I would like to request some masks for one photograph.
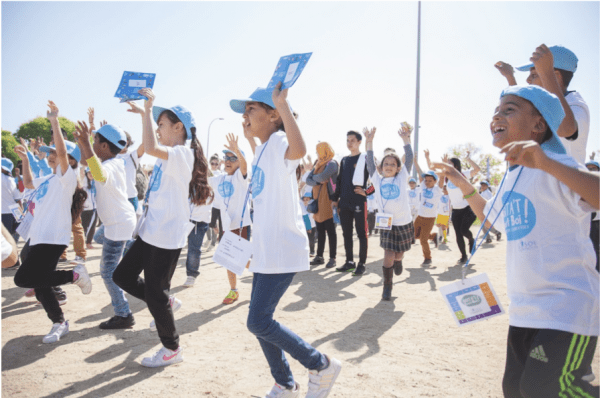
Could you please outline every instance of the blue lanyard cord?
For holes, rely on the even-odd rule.
[[[522,166],[512,187],[507,198],[504,202],[492,224],[489,230],[484,236],[482,241],[477,246],[477,240],[487,220],[489,215],[493,209],[496,200],[501,192],[502,187],[506,178],[508,174],[508,169],[506,172],[499,187],[490,207],[490,211],[486,215],[475,238],[475,244],[469,258],[465,264],[463,268],[463,280],[465,276],[466,269],[475,253],[479,248],[491,230],[493,226],[502,213],[503,208],[506,206],[514,189],[523,169]]]
[[[261,158],[269,142],[270,141],[267,141],[260,154],[255,165],[253,166],[251,179],[249,182],[249,186],[246,194],[243,208],[241,216],[240,227],[240,231],[243,227],[243,222],[246,208],[249,201],[249,197],[252,185],[252,179],[254,179],[256,175],[256,170],[260,161]],[[241,236],[241,232],[240,232],[240,236]]]

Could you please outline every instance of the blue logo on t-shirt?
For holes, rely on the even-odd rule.
[[[157,191],[159,188],[161,184],[162,175],[162,171],[161,167],[157,167],[155,164],[153,171],[152,176],[151,188],[149,189],[152,191]]]
[[[400,195],[400,191],[399,187],[393,184],[386,184],[382,186],[380,190],[382,198],[387,200],[394,199],[398,198]]]
[[[423,197],[430,199],[433,198],[434,194],[432,189],[424,189],[422,192]]]
[[[36,195],[36,201],[38,201],[40,200],[47,194],[49,186],[49,180],[47,180],[39,186],[38,191]]]
[[[444,195],[444,196],[441,197],[441,201],[443,204],[447,204],[449,201],[448,197]]]
[[[409,192],[409,196],[412,198],[415,198],[416,196],[416,192],[414,190],[410,190]]]
[[[536,214],[535,209],[531,201],[522,194],[514,192],[505,192],[502,197],[503,203],[507,200],[509,193],[510,195],[510,201],[505,206],[503,212],[505,226],[507,234],[507,238],[509,241],[520,240],[529,234],[536,224]]]
[[[457,187],[450,181],[448,181],[447,184],[447,188],[452,189],[456,189]]]
[[[264,188],[265,182],[265,175],[261,168],[257,167],[254,168],[251,184],[252,190],[252,194],[253,198],[254,198],[258,197]]]
[[[234,192],[234,187],[232,183],[224,180],[218,187],[218,191],[221,197],[226,198],[228,198],[232,196]]]

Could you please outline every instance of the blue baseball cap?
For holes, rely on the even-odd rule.
[[[416,179],[411,177],[408,182],[411,183],[412,182],[416,183],[417,182]]]
[[[597,167],[599,170],[600,168],[600,163],[596,161],[592,160],[589,161],[585,163],[586,166],[591,165]],[[4,162],[4,159],[3,160]]]
[[[575,72],[577,68],[578,59],[574,53],[570,50],[565,47],[556,45],[556,46],[549,47],[549,49],[553,55],[554,68],[564,70],[571,72]],[[532,63],[521,66],[515,68],[520,71],[528,71],[536,65]]]
[[[225,154],[231,153],[232,154],[237,156],[233,151],[225,149],[225,150],[221,151]],[[243,150],[240,150],[241,153],[245,158],[245,154]]]
[[[507,95],[514,95],[527,100],[537,109],[545,120],[552,132],[552,138],[541,144],[542,148],[555,153],[566,154],[566,150],[557,135],[557,131],[565,115],[562,105],[557,96],[540,87],[533,85],[527,86],[510,86],[503,90],[500,97],[501,98]]]
[[[118,126],[110,124],[106,124],[99,129],[91,132],[93,133],[97,133],[103,136],[107,140],[116,146],[120,149],[124,149],[127,144],[127,138],[125,132]]]
[[[152,112],[154,120],[158,125],[158,120],[160,116],[165,110],[169,110],[173,112],[179,119],[183,124],[186,130],[187,136],[187,140],[192,138],[191,128],[196,128],[195,120],[191,112],[186,108],[180,105],[177,105],[171,108],[166,108],[155,106],[153,106]]]
[[[423,174],[423,178],[425,178],[425,176],[429,176],[433,177],[436,181],[438,181],[438,177],[436,173],[434,171],[430,170],[424,173]]]
[[[249,98],[245,99],[234,99],[230,101],[230,106],[233,111],[237,113],[243,114],[245,112],[246,102],[260,102],[266,104],[275,110],[275,106],[273,102],[272,97],[273,90],[269,90],[264,88],[259,87],[251,94]],[[292,109],[291,106],[290,104],[290,109]],[[289,106],[289,100],[288,103]]]
[[[489,187],[490,185],[488,181],[486,180],[484,180],[480,182],[480,185],[484,184],[488,186]]]
[[[313,199],[312,198],[312,193],[309,191],[308,191],[303,194],[303,198],[305,197]]]
[[[1,168],[4,170],[5,170],[10,173],[13,170],[14,166],[13,162],[10,159],[6,158],[2,158],[1,164]]]
[[[70,141],[65,140],[66,150],[67,148],[67,154],[71,156],[78,162],[80,162],[81,158],[81,154],[78,146],[74,143]],[[44,152],[49,153],[56,150],[54,145],[51,146],[41,146],[40,145],[39,150]]]

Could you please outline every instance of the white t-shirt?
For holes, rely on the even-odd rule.
[[[95,199],[96,192],[95,181],[92,181],[92,183],[91,188],[88,188],[87,179],[85,179],[83,187],[87,194],[86,202],[85,200],[83,210],[91,210],[96,209],[96,197]]]
[[[595,268],[595,254],[589,235],[589,213],[583,210],[579,195],[550,175],[540,170],[524,168],[508,201],[494,227],[506,235],[507,241],[506,267],[507,277],[507,291],[510,301],[510,325],[527,328],[554,329],[584,335],[598,336],[600,331],[599,320],[599,292],[600,277]],[[517,167],[509,172],[502,187],[497,193],[498,198],[488,218],[492,221],[496,218],[521,169]],[[583,169],[569,155],[558,155],[546,152],[548,156],[566,165]],[[489,213],[493,199],[487,202],[484,212]]]
[[[588,141],[590,120],[589,109],[586,103],[578,92],[570,92],[565,98],[573,113],[577,123],[578,135],[576,140],[568,140],[563,137],[559,137],[567,152],[567,154],[574,158],[579,163],[584,164],[586,160],[586,146]]]
[[[449,216],[450,212],[450,208],[449,197],[448,195],[442,195],[438,206],[438,214],[441,215]]]
[[[415,189],[410,189],[410,186],[407,185],[408,189],[409,203],[411,209],[417,209],[419,206],[420,202],[420,198],[419,193],[420,193],[418,185]]]
[[[188,199],[190,208],[192,209],[190,219],[196,222],[210,223],[212,214],[212,206],[209,204],[199,206],[197,205],[193,205]]]
[[[58,165],[54,174],[32,180],[34,186],[37,190],[33,198],[35,201],[34,218],[30,228],[30,246],[41,244],[69,245],[72,227],[71,208],[73,199],[73,195],[77,186],[77,171],[69,166],[63,175],[60,169],[60,165]]]
[[[15,204],[16,200],[20,199],[21,195],[13,178],[2,173],[2,201],[1,199],[2,214],[12,214],[12,213],[9,207]]]
[[[484,199],[489,200],[494,196],[489,188],[479,194],[484,198]]]
[[[244,178],[240,169],[238,168],[233,175],[223,174],[219,176],[210,178],[210,183],[213,187],[215,198],[218,196],[217,203],[218,201],[221,211],[221,218],[224,230],[234,230],[240,228],[241,217],[247,195],[249,182],[248,177]],[[243,226],[247,226],[251,224],[250,211],[250,206],[247,202],[244,214]],[[229,220],[229,225],[225,225],[225,220],[228,216]],[[227,216],[223,213],[227,210]]]
[[[191,213],[188,199],[189,193],[189,184],[191,180],[194,160],[194,156],[191,149],[182,145],[178,145],[174,147],[166,147],[168,154],[168,160],[158,159],[154,167],[151,179],[148,184],[149,196],[146,219],[139,235],[143,241],[159,248],[168,249],[179,249],[184,247],[187,241]]]
[[[6,240],[3,234],[0,234],[1,244],[1,260],[3,261],[7,259],[12,253],[13,248],[11,244]]]
[[[134,208],[127,198],[125,163],[123,158],[115,158],[102,161],[102,166],[106,180],[105,182],[95,181],[96,189],[96,203],[98,215],[105,227],[105,235],[109,240],[116,241],[125,241],[130,240],[137,221]]]
[[[395,177],[382,178],[377,171],[370,177],[375,189],[374,194],[378,209],[382,213],[393,214],[392,225],[397,226],[403,226],[411,223],[412,219],[408,193],[409,188],[405,182],[408,178],[408,173],[405,166],[399,172]]]
[[[125,160],[126,185],[127,193],[127,198],[133,198],[138,196],[137,190],[135,186],[136,180],[136,174],[137,168],[139,164],[139,159],[137,153],[137,149],[131,149],[126,153],[117,155],[117,158]]]
[[[378,208],[377,202],[375,199],[375,195],[374,194],[370,195],[367,195],[366,200],[367,198],[367,208],[368,212],[374,212],[379,209]]]
[[[447,188],[450,199],[451,204],[453,209],[463,209],[469,206],[468,201],[464,197],[463,192],[450,181],[447,181]],[[461,173],[469,180],[472,176],[472,170],[466,170]]]
[[[298,186],[295,171],[301,160],[285,160],[285,154],[289,144],[285,133],[280,131],[271,135],[268,141],[256,148],[252,169],[252,191],[254,207],[254,218],[252,238],[253,252],[253,258],[250,267],[251,272],[268,274],[291,273],[309,270],[309,248],[307,235],[298,198]],[[258,161],[258,167],[254,168]]]
[[[443,194],[442,190],[439,186],[437,181],[433,188],[429,189],[423,184],[416,188],[417,195],[420,199],[418,215],[425,218],[433,218],[437,216],[437,211],[440,199]]]

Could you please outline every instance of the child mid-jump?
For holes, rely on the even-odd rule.
[[[268,394],[270,398],[299,397],[299,385],[295,381],[283,352],[287,352],[309,370],[309,387],[308,398],[325,398],[331,389],[341,369],[341,363],[337,359],[325,356],[290,330],[272,318],[279,301],[290,285],[296,273],[309,270],[309,253],[308,240],[298,198],[298,186],[296,178],[296,169],[306,152],[306,147],[301,133],[287,101],[288,88],[282,91],[280,82],[273,91],[259,88],[247,100],[231,100],[231,108],[238,113],[243,113],[245,133],[260,140],[261,144],[256,147],[252,171],[252,193],[254,204],[253,243],[253,258],[249,271],[254,272],[250,305],[247,323],[248,329],[257,337],[276,383]]]
[[[96,191],[95,198],[97,210],[104,227],[104,237],[102,245],[102,256],[100,264],[100,273],[110,296],[115,315],[98,326],[102,329],[120,329],[133,327],[135,322],[123,290],[116,285],[113,280],[113,274],[122,256],[126,243],[130,240],[136,224],[136,217],[134,208],[128,200],[126,179],[125,162],[117,156],[127,144],[127,138],[124,131],[116,125],[106,124],[96,131],[90,131],[86,123],[80,121],[76,129],[76,135],[83,158],[82,162],[87,164],[96,183]],[[93,148],[90,142],[90,133],[94,134],[94,141]]]
[[[380,234],[380,246],[384,249],[383,272],[384,279],[382,299],[390,302],[393,283],[393,271],[399,276],[403,271],[402,260],[405,254],[411,247],[414,237],[414,228],[409,201],[408,188],[406,181],[409,176],[409,171],[412,167],[413,155],[410,143],[410,131],[407,127],[403,127],[398,132],[403,141],[406,161],[403,166],[399,157],[395,152],[391,152],[383,157],[381,164],[383,175],[378,174],[373,156],[373,142],[376,128],[370,130],[366,128],[362,131],[366,138],[367,160],[367,166],[371,180],[373,184],[380,214],[390,214],[392,218],[392,226],[390,230],[381,229]]]
[[[511,86],[503,91],[490,126],[494,146],[499,147],[509,163],[509,171],[494,198],[487,202],[460,172],[447,163],[434,164],[460,189],[481,221],[487,216],[488,224],[495,221],[498,229],[506,234],[507,243],[506,262],[507,285],[510,308],[507,355],[503,384],[504,397],[599,397],[599,389],[581,378],[591,365],[600,330],[599,319],[599,275],[595,269],[594,251],[589,236],[589,212],[600,207],[600,175],[589,172],[567,153],[556,133],[565,114],[558,97],[537,86]]]
[[[181,307],[181,301],[168,294],[172,277],[181,251],[191,231],[189,197],[194,205],[202,205],[214,197],[207,181],[208,165],[201,146],[196,137],[195,121],[190,111],[179,105],[171,108],[153,107],[155,95],[150,88],[144,88],[138,92],[146,97],[143,130],[143,143],[146,153],[157,158],[145,199],[147,205],[142,224],[139,228],[138,237],[119,264],[113,275],[113,279],[118,286],[135,297],[146,302],[153,319],[150,328],[156,328],[163,347],[151,357],[143,358],[141,365],[154,368],[183,361],[182,349],[179,345],[179,336],[175,327],[173,312]],[[189,148],[185,146],[187,138],[191,140]],[[159,126],[154,132],[153,120]],[[139,276],[143,270],[145,279]],[[157,133],[160,138],[160,144],[157,140]]]
[[[59,258],[69,244],[72,223],[80,217],[86,197],[85,191],[78,186],[77,169],[81,156],[79,149],[73,142],[65,141],[61,132],[58,119],[59,109],[53,102],[49,100],[47,116],[52,126],[54,146],[41,148],[49,153],[48,163],[55,174],[33,179],[26,148],[17,145],[14,150],[22,161],[24,184],[26,188],[35,189],[33,195],[36,201],[35,212],[29,231],[29,252],[15,276],[14,281],[18,287],[34,288],[36,298],[40,301],[53,325],[50,332],[42,339],[43,343],[54,343],[69,332],[69,325],[60,307],[52,287],[70,283],[76,283],[85,295],[91,293],[92,284],[85,266],[81,264],[76,265],[72,271],[56,270]]]

